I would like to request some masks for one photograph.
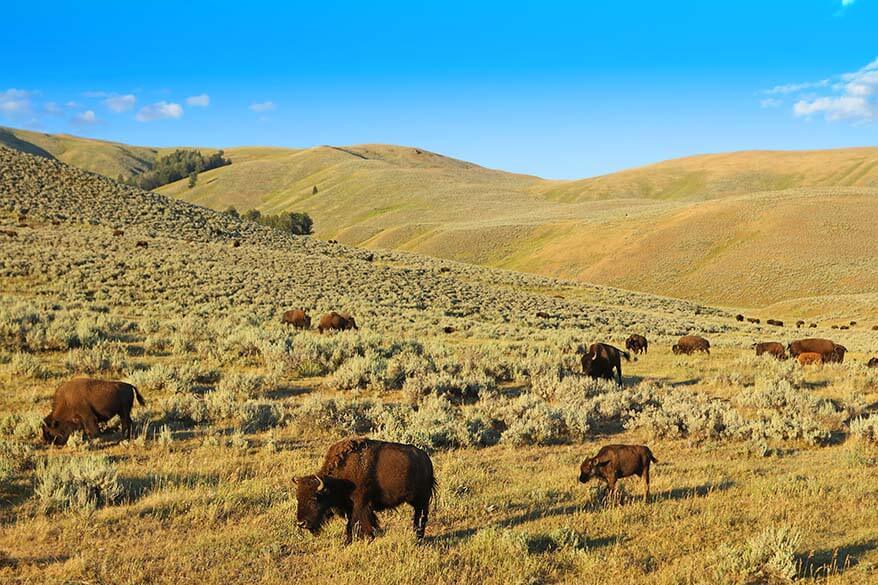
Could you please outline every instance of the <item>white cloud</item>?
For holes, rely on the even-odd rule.
[[[821,81],[790,84],[778,85],[760,92],[761,94],[768,95],[784,95],[794,93],[798,93],[804,90],[809,89],[821,88],[829,86],[830,81],[827,79]]]
[[[11,88],[0,93],[0,111],[6,118],[15,118],[30,114],[31,110],[31,98],[35,92]]]
[[[56,103],[51,101],[47,102],[43,105],[43,110],[46,114],[53,115],[60,115],[63,111],[62,107]]]
[[[75,115],[71,121],[74,124],[78,126],[89,126],[98,124],[100,122],[93,110],[87,110]]]
[[[816,115],[821,115],[828,121],[851,120],[857,122],[868,122],[878,117],[878,58],[859,70],[834,76],[820,81],[781,85],[759,92],[764,95],[778,95],[797,94],[792,110],[795,117],[811,118]],[[760,100],[761,107],[776,107],[781,101],[773,98]],[[811,90],[806,95],[805,90]]]
[[[104,99],[104,104],[113,112],[119,113],[131,110],[135,107],[136,101],[136,96],[132,94],[126,94],[124,95],[113,95]]]
[[[106,98],[111,96],[113,94],[103,91],[86,91],[82,93],[82,97],[91,98]]]
[[[850,6],[854,4],[856,0],[841,0],[841,3],[842,7],[846,7]]]
[[[170,118],[175,119],[180,118],[183,114],[183,108],[178,104],[161,101],[142,108],[138,111],[135,117],[138,121],[144,122]]]
[[[773,98],[767,98],[760,100],[760,107],[767,109],[770,108],[776,108],[782,105],[783,101],[779,99]]]
[[[186,104],[190,106],[197,107],[205,107],[209,106],[210,102],[210,98],[208,94],[201,94],[199,95],[191,96],[186,98]]]
[[[252,103],[249,107],[250,110],[261,113],[276,110],[276,105],[271,101],[264,101],[266,102]]]

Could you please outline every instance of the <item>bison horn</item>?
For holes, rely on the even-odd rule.
[[[316,480],[317,478],[318,484],[317,491],[323,491],[325,486],[323,481],[320,477],[315,475]]]

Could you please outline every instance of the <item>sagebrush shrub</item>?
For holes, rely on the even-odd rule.
[[[124,493],[114,465],[104,456],[89,456],[73,457],[61,456],[49,458],[38,465],[35,473],[36,483],[35,493],[48,510],[59,509],[90,510],[100,506],[116,503]]]

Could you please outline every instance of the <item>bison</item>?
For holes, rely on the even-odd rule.
[[[745,316],[742,314],[737,314],[735,317],[736,321],[741,322],[742,322],[745,320]]]
[[[350,544],[355,529],[357,537],[373,538],[379,526],[375,512],[396,508],[403,503],[409,503],[414,508],[413,527],[418,539],[423,537],[428,519],[429,507],[437,485],[431,460],[427,453],[421,449],[411,445],[373,440],[366,438],[350,438],[333,444],[328,450],[322,466],[316,474],[295,479],[298,500],[297,521],[299,526],[316,535],[333,513],[347,520],[345,543]]]
[[[805,325],[805,321],[801,320],[799,320],[796,322],[796,326],[797,328],[801,328]]]
[[[867,367],[872,368],[878,368],[878,357],[873,357],[868,361],[867,366]]]
[[[787,348],[790,355],[795,358],[802,353],[811,352],[820,354],[823,362],[829,362],[836,361],[842,363],[847,349],[827,339],[817,338],[809,338],[791,342]]]
[[[113,234],[111,234],[115,237],[120,237],[125,235],[125,234],[124,230],[120,229],[114,229]]]
[[[752,347],[755,349],[757,357],[767,353],[778,359],[786,359],[786,352],[783,344],[776,342],[764,342],[760,343],[754,343]]]
[[[821,364],[825,361],[823,357],[820,353],[814,352],[802,352],[796,356],[797,361],[803,366],[815,364]]]
[[[358,327],[353,317],[346,313],[338,313],[334,311],[323,315],[320,320],[318,326],[318,330],[322,333],[329,330],[357,330]]]
[[[121,422],[121,429],[123,436],[131,436],[131,411],[135,397],[141,406],[145,406],[145,401],[137,389],[130,384],[118,381],[109,381],[85,378],[77,378],[62,384],[54,394],[52,410],[43,420],[43,438],[46,443],[64,445],[73,431],[82,430],[91,439],[99,434],[99,423],[105,423],[118,414]]]
[[[594,343],[589,347],[588,352],[583,355],[581,360],[583,373],[595,379],[601,378],[613,380],[613,370],[616,370],[617,382],[621,386],[622,380],[621,357],[625,357],[626,361],[630,361],[630,354],[611,345],[602,343]]]
[[[138,248],[148,248],[149,245],[147,241],[141,241],[143,240],[135,242],[135,247]]]
[[[701,351],[709,355],[710,351],[710,345],[709,341],[699,336],[687,335],[681,337],[678,341],[678,343],[671,347],[674,354],[691,354],[698,351]]]
[[[285,311],[282,316],[281,322],[287,325],[291,325],[296,329],[310,329],[311,325],[311,321],[310,316],[306,313],[304,309],[296,309]]]
[[[756,324],[760,324],[760,319],[750,317],[752,318],[747,318],[747,320],[749,323]]]
[[[647,353],[648,349],[648,342],[646,338],[639,334],[631,334],[626,340],[625,344],[627,349],[636,354],[641,353]]]
[[[597,478],[606,482],[610,490],[610,495],[615,496],[616,480],[634,475],[638,475],[643,479],[645,487],[644,494],[644,501],[648,501],[649,495],[649,470],[652,462],[659,463],[647,446],[614,444],[605,446],[600,449],[596,456],[584,460],[581,465],[579,479],[580,483],[585,483],[592,478]]]
[[[769,319],[765,322],[769,325],[776,326],[780,326],[780,327],[784,326],[784,325],[783,321],[773,319]]]

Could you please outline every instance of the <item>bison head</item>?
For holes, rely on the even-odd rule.
[[[297,515],[297,525],[316,535],[332,514],[332,509],[335,504],[335,496],[333,488],[337,488],[335,480],[314,475],[295,479],[294,481],[297,487],[297,500],[298,504]]]
[[[672,347],[672,352],[675,354],[681,354],[683,350],[682,351],[682,347],[678,344],[674,344]]]
[[[358,330],[358,327],[354,318],[349,316],[348,320],[348,324],[349,328],[354,330]]]
[[[58,446],[62,446],[66,444],[70,436],[74,432],[80,427],[78,417],[72,421],[61,421],[57,420],[50,414],[43,419],[42,427],[43,441],[48,444],[53,444]]]
[[[580,470],[579,481],[581,483],[585,483],[592,478],[597,476],[597,471],[600,466],[607,463],[605,462],[598,462],[596,458],[587,458],[582,462]]]

